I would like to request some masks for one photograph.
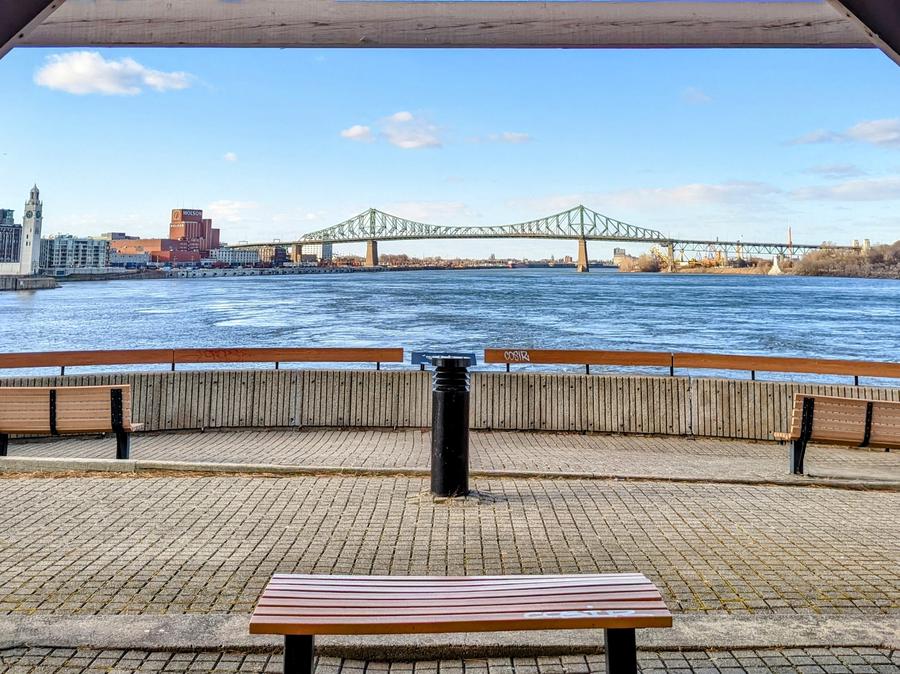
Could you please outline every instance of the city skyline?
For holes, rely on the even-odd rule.
[[[895,66],[876,51],[764,51],[606,52],[406,51],[17,50],[0,62],[0,84],[18,103],[0,110],[3,146],[0,150],[0,207],[20,209],[22,188],[37,181],[50,197],[44,232],[89,235],[115,229],[146,237],[160,231],[172,206],[203,209],[218,222],[226,241],[288,239],[342,221],[371,206],[414,220],[451,225],[497,224],[540,217],[582,203],[613,218],[683,237],[784,240],[792,226],[795,241],[893,241],[900,236],[896,207],[900,201],[900,77]],[[385,242],[380,252],[416,255],[556,257],[574,253],[569,242],[508,241],[477,249],[465,243]],[[611,246],[598,246],[597,255],[608,257]]]

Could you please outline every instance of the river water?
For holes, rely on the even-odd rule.
[[[165,347],[292,346],[401,346],[409,350],[446,348],[479,352],[485,347],[675,350],[900,361],[900,282],[882,280],[712,275],[622,274],[603,270],[580,275],[569,269],[500,269],[484,271],[428,271],[200,279],[135,280],[67,283],[57,290],[0,294],[0,348],[1,352]]]

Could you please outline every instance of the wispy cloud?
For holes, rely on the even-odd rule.
[[[865,171],[853,164],[845,164],[837,163],[835,164],[822,164],[810,167],[804,171],[805,173],[819,176],[827,178],[844,178],[857,177],[865,174]]]
[[[370,125],[356,124],[340,132],[341,137],[358,142],[374,142],[377,138],[381,138],[398,148],[409,150],[428,148],[438,148],[443,146],[438,127],[427,120],[408,111],[399,111],[376,121],[377,134]]]
[[[755,181],[730,181],[721,183],[693,183],[670,187],[628,189],[611,192],[606,195],[607,201],[620,206],[632,208],[637,207],[658,207],[704,205],[730,205],[751,203],[780,194],[780,189],[771,184]]]
[[[391,203],[385,205],[385,210],[395,215],[413,220],[429,222],[437,224],[451,224],[455,221],[472,218],[472,213],[466,203],[451,201],[404,201]]]
[[[849,180],[835,184],[799,188],[791,193],[792,197],[799,200],[859,201],[891,201],[900,200],[900,176],[887,176],[887,177],[853,180]]]
[[[789,140],[788,145],[802,145],[834,142],[842,139],[840,135],[823,129],[819,129]]]
[[[223,156],[224,161],[231,163],[234,163],[238,161],[238,157],[236,153],[232,152],[226,152]]]
[[[862,122],[850,128],[845,135],[851,139],[876,145],[900,148],[900,118],[895,118]]]
[[[532,141],[533,137],[529,133],[519,132],[505,131],[497,134],[489,134],[486,138],[487,141],[492,142],[512,144],[524,144]]]
[[[406,111],[400,111],[383,120],[381,132],[385,139],[394,146],[405,150],[431,148],[440,148],[443,144],[439,134],[439,128],[423,118],[415,116],[411,113]]]
[[[204,210],[207,215],[215,221],[231,224],[239,223],[245,220],[245,212],[258,209],[258,203],[251,201],[227,200],[218,200],[209,204]]]
[[[681,95],[681,99],[686,103],[694,105],[700,105],[707,104],[712,102],[712,97],[697,87],[691,86],[682,90]]]
[[[580,204],[600,209],[612,216],[617,209],[632,211],[646,211],[677,207],[681,209],[738,206],[744,207],[750,205],[757,207],[783,195],[783,190],[771,184],[752,181],[730,181],[721,183],[694,183],[665,187],[645,187],[602,192],[585,192],[509,201],[507,205],[541,213],[558,212]]]
[[[822,129],[812,132],[791,140],[788,144],[799,145],[848,141],[859,142],[882,147],[900,148],[900,118],[863,121],[842,132],[836,132]]]
[[[194,79],[190,74],[181,71],[167,72],[151,69],[130,58],[106,59],[98,52],[80,51],[49,55],[44,65],[35,73],[34,82],[40,86],[77,95],[93,94],[134,96],[149,88],[158,92],[187,89]]]
[[[399,111],[389,116],[387,120],[394,122],[404,123],[413,121],[414,117],[413,114],[407,111]]]

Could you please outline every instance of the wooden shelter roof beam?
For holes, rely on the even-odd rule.
[[[872,47],[863,27],[822,0],[803,2],[455,2],[400,2],[313,0],[261,0],[233,2],[218,0],[181,0],[175,3],[158,0],[93,0],[89,2],[69,2],[20,42],[32,46],[358,47],[570,47],[575,48],[630,47]]]
[[[20,43],[53,12],[62,4],[63,0],[0,0],[0,58]]]
[[[895,1],[873,0],[828,0],[835,8],[850,19],[858,23],[866,32],[872,42],[881,49],[900,66],[900,3]]]

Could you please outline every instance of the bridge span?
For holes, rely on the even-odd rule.
[[[825,247],[821,244],[798,244],[790,242],[753,242],[671,238],[656,230],[635,226],[606,216],[581,205],[568,210],[538,219],[513,224],[489,226],[443,226],[413,221],[372,208],[338,224],[306,234],[292,242],[241,243],[228,247],[240,249],[258,249],[271,246],[300,247],[306,245],[367,242],[366,266],[378,266],[378,241],[441,239],[565,239],[578,241],[577,271],[589,271],[587,241],[650,243],[664,251],[670,265],[674,265],[677,255],[683,259],[687,253],[740,258],[758,256],[792,257]],[[862,251],[861,246],[827,246],[831,248]]]

